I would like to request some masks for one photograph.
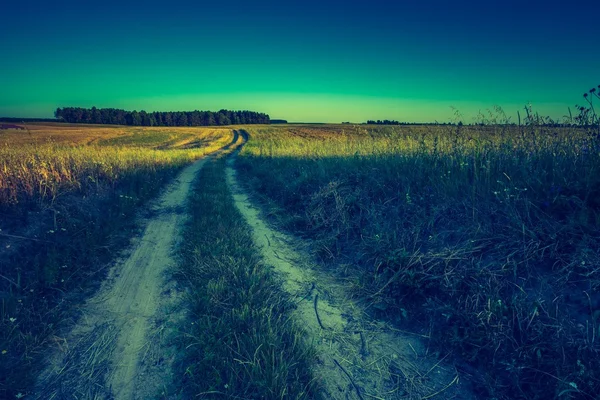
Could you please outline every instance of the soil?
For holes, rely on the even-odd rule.
[[[474,399],[470,385],[449,361],[448,354],[436,354],[428,348],[426,339],[420,335],[402,333],[384,321],[372,319],[365,311],[365,307],[352,299],[342,280],[320,267],[310,253],[310,242],[285,234],[270,226],[265,220],[260,209],[254,205],[238,181],[234,167],[235,155],[229,158],[226,174],[236,206],[245,220],[252,228],[254,241],[261,251],[265,264],[271,266],[282,282],[282,288],[295,300],[296,306],[293,317],[305,330],[305,341],[316,348],[317,357],[314,367],[315,379],[320,383],[323,398],[342,399]]]
[[[142,221],[143,235],[134,239],[130,248],[113,267],[98,292],[81,307],[77,324],[63,337],[55,337],[55,351],[48,357],[49,365],[39,379],[34,399],[111,399],[128,400],[153,398],[178,392],[171,367],[181,352],[173,343],[176,327],[185,321],[185,307],[182,294],[169,276],[170,269],[176,261],[173,253],[186,218],[185,207],[192,183],[205,163],[206,158],[186,167],[151,206]],[[234,167],[236,153],[228,159],[226,174],[235,204],[246,222],[251,226],[254,241],[260,249],[265,262],[281,280],[283,289],[295,300],[296,308],[292,316],[304,329],[306,342],[316,349],[314,373],[324,398],[339,399],[474,399],[469,384],[449,361],[450,356],[431,352],[424,337],[415,334],[409,335],[396,330],[389,323],[371,318],[361,304],[353,299],[343,281],[319,266],[310,253],[311,243],[276,230],[265,221],[260,209],[253,204],[238,181]],[[239,139],[236,131],[232,146]],[[247,135],[242,133],[245,142]]]
[[[152,398],[174,392],[173,387],[172,364],[178,357],[178,350],[173,343],[174,331],[185,318],[185,306],[181,304],[183,295],[169,276],[170,269],[176,261],[173,253],[176,248],[180,233],[186,220],[185,206],[193,182],[208,158],[203,158],[183,170],[156,201],[150,205],[140,223],[144,227],[141,237],[134,238],[131,247],[112,268],[98,292],[81,307],[79,321],[64,338],[56,337],[56,351],[49,357],[49,365],[39,378],[35,398],[44,399],[112,399],[127,400]],[[233,143],[239,138],[236,132]]]

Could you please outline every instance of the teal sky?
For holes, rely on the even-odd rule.
[[[409,5],[388,1],[351,1],[255,2],[227,1],[211,3],[157,2],[130,3],[100,2],[91,5],[73,1],[37,2],[23,0],[20,4],[2,5],[6,11],[0,30],[0,116],[51,117],[57,106],[108,107],[154,111],[187,110],[249,109],[292,121],[359,122],[369,119],[395,119],[403,121],[449,121],[452,116],[451,105],[459,109],[469,123],[477,113],[498,104],[512,117],[529,101],[542,114],[557,117],[567,114],[567,107],[583,103],[582,92],[600,84],[600,4],[580,2],[573,6],[543,2],[448,2],[432,1]]]

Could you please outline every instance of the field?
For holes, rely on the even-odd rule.
[[[356,297],[367,304],[370,311],[407,329],[420,329],[439,350],[456,359],[458,369],[471,376],[480,398],[593,398],[600,387],[599,341],[600,337],[600,213],[599,143],[594,133],[572,128],[551,128],[528,125],[523,127],[387,127],[349,126],[250,128],[250,141],[241,153],[239,170],[255,194],[272,210],[273,218],[281,227],[314,241],[315,252],[351,286]]]
[[[83,285],[94,285],[104,274],[102,264],[113,258],[118,250],[126,245],[133,228],[132,222],[139,206],[155,195],[185,165],[231,142],[232,135],[229,129],[176,128],[171,130],[96,126],[28,125],[29,131],[0,131],[0,246],[0,345],[2,352],[0,393],[18,393],[31,384],[31,370],[39,361],[41,350],[57,337],[56,325],[64,319],[72,318],[72,312],[67,312],[66,303],[80,301],[85,292],[76,290]]]
[[[582,128],[537,125],[435,126],[298,125],[203,128],[156,128],[38,124],[28,125],[28,131],[0,130],[0,397],[69,398],[387,399],[489,399],[594,398],[600,389],[600,145],[596,132]]]

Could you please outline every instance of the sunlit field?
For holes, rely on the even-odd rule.
[[[60,195],[72,192],[84,192],[91,187],[97,187],[102,184],[114,184],[126,182],[131,174],[144,174],[151,176],[156,170],[179,167],[207,153],[224,146],[230,139],[227,130],[212,129],[172,128],[168,130],[157,128],[105,128],[35,126],[28,132],[15,130],[0,134],[0,204],[2,208],[25,208],[28,203],[35,202],[39,205],[53,200]]]
[[[197,159],[230,143],[233,137],[230,129],[208,128],[141,128],[35,124],[27,126],[28,130],[0,130],[0,256],[0,368],[0,386],[16,391],[31,384],[32,375],[42,351],[59,338],[57,328],[63,319],[73,317],[64,313],[66,304],[73,300],[72,289],[91,284],[103,276],[103,265],[127,244],[133,227],[133,220],[141,205],[156,195],[166,182],[170,181],[181,168]]]
[[[472,379],[481,398],[594,398],[600,389],[600,179],[600,143],[596,131],[569,127],[526,126],[412,126],[378,127],[366,125],[249,127],[250,139],[239,157],[239,172],[253,191],[273,212],[274,220],[288,230],[314,241],[319,257],[337,271],[374,314],[391,320],[401,328],[429,337],[440,356],[456,360],[459,371]]]

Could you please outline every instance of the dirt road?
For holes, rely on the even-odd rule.
[[[178,177],[150,207],[149,215],[141,222],[144,227],[143,234],[132,244],[131,248],[113,268],[97,294],[82,307],[80,320],[66,338],[56,341],[59,349],[51,360],[51,365],[39,380],[37,399],[109,399],[126,400],[155,398],[164,393],[177,393],[177,383],[172,375],[171,367],[179,352],[172,343],[173,329],[183,322],[185,306],[174,282],[166,276],[175,261],[172,253],[177,243],[179,232],[186,219],[185,206],[191,184],[204,164],[204,158],[183,170]],[[310,255],[310,243],[286,235],[269,226],[263,218],[259,209],[253,205],[237,180],[234,155],[229,158],[226,173],[235,204],[245,220],[252,228],[254,241],[259,247],[265,261],[282,280],[282,288],[291,295],[297,306],[292,317],[305,328],[306,342],[316,348],[318,356],[314,366],[314,373],[327,399],[389,399],[474,398],[452,365],[447,363],[444,354],[432,354],[420,336],[403,334],[384,322],[371,319],[365,311],[365,307],[352,299],[347,289],[339,279],[318,266]],[[230,148],[240,148],[236,131]],[[246,133],[242,131],[242,145],[247,139]]]
[[[260,249],[264,260],[282,279],[283,289],[294,298],[297,306],[293,316],[305,329],[307,342],[316,347],[318,359],[314,367],[315,378],[321,385],[325,398],[340,399],[421,399],[444,398],[470,399],[474,398],[467,383],[463,381],[453,366],[445,361],[447,354],[433,354],[419,335],[404,334],[382,321],[374,320],[366,314],[364,306],[351,299],[349,291],[340,280],[317,265],[310,255],[310,243],[289,236],[269,226],[263,218],[259,209],[254,206],[238,181],[234,167],[235,155],[228,160],[227,181],[232,191],[236,206],[253,231],[253,239]]]
[[[149,208],[149,215],[139,223],[144,227],[142,236],[136,239],[130,249],[112,269],[97,294],[88,300],[81,310],[82,317],[67,338],[58,342],[60,350],[51,359],[51,365],[39,380],[37,399],[95,399],[108,398],[121,400],[154,398],[172,383],[170,367],[176,356],[176,350],[169,339],[173,328],[183,316],[184,307],[179,306],[179,295],[174,283],[166,276],[169,269],[174,263],[173,251],[177,243],[180,230],[186,220],[185,207],[192,183],[205,163],[205,158],[185,168]],[[239,138],[235,132],[232,146]]]

